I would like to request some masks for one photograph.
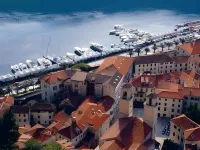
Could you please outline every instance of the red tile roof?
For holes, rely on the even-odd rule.
[[[184,136],[187,141],[200,141],[200,127],[195,127],[197,128],[192,128],[185,131],[184,132]]]
[[[190,54],[192,55],[199,54],[200,54],[200,41],[197,40],[197,41],[189,43],[187,43],[183,44],[179,46],[178,45],[179,49],[183,49],[184,50]]]
[[[105,141],[104,143],[100,148],[100,150],[121,150],[125,149],[125,146],[116,140],[111,140],[109,141]]]
[[[136,117],[124,117],[126,118],[121,118],[116,121],[113,125],[100,139],[100,140],[104,140],[108,141],[113,140],[117,140],[122,144],[126,146],[127,148],[131,149],[135,149],[144,142],[144,141],[147,137],[152,131],[152,128],[144,122],[138,118]]]
[[[175,91],[164,91],[157,89],[155,92],[159,98],[163,98],[178,99],[183,100],[183,98],[182,94],[178,91],[177,92]]]
[[[106,113],[113,105],[115,101],[111,97],[107,96],[104,97],[103,96],[101,100],[97,102],[93,97],[88,97],[79,107],[76,111],[72,112],[72,118],[73,116],[76,120],[77,124],[81,130],[83,130],[89,125],[91,125],[92,126],[94,130],[98,130],[101,125],[108,119],[110,115],[106,114]]]
[[[99,67],[96,72],[99,73],[100,73],[105,69],[108,67],[112,66],[113,65],[120,74],[125,75],[127,74],[130,68],[135,60],[135,58],[131,57],[117,56],[114,56],[106,58],[103,62]]]
[[[38,103],[34,104],[31,108],[31,112],[44,111],[53,111],[53,113],[56,109],[55,105],[51,104],[41,103]]]
[[[198,124],[194,122],[186,116],[183,114],[179,116],[172,119],[171,118],[171,122],[172,122],[179,127],[185,131],[186,130],[192,128],[199,127],[199,125]]]

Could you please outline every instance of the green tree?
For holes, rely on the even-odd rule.
[[[3,87],[0,87],[0,96],[4,96],[5,94],[4,89],[3,91]]]
[[[147,46],[144,50],[146,52],[146,56],[149,51],[150,53],[150,50]]]
[[[42,150],[42,146],[35,140],[33,139],[31,139],[26,142],[25,143],[25,150]]]
[[[179,42],[175,40],[174,43],[177,47],[179,44]]]
[[[199,124],[200,124],[200,108],[199,110],[198,105],[191,105],[186,109],[185,114],[186,116],[195,122]]]
[[[52,144],[45,144],[42,148],[42,150],[62,150],[62,148],[59,144],[55,144],[51,143]]]
[[[15,144],[17,141],[19,137],[18,128],[18,127],[15,122],[14,116],[10,110],[9,110],[5,112],[2,118],[0,118],[0,149],[7,150],[15,149],[13,148],[16,147]]]
[[[154,54],[157,48],[157,45],[155,43],[152,48],[154,50]]]
[[[128,53],[130,57],[134,54],[133,51],[134,50],[130,50]]]
[[[139,56],[141,52],[141,49],[139,48],[138,47],[135,51],[138,55]]]
[[[162,53],[165,46],[162,42],[160,45],[161,49],[162,47]]]
[[[169,48],[173,45],[169,42],[167,42],[166,45],[168,48],[169,51]]]
[[[182,149],[181,146],[175,143],[169,139],[165,139],[163,145],[162,150],[181,150]]]

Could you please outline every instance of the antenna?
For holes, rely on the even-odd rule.
[[[46,56],[47,56],[49,48],[51,41],[51,35],[49,38],[48,46],[47,47]]]

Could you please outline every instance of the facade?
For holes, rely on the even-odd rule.
[[[191,120],[184,115],[179,115],[181,116],[176,117],[172,119],[171,118],[170,125],[170,139],[174,142],[181,145],[185,150],[190,149],[194,150],[198,150],[200,147],[200,137],[199,139],[200,131],[200,126],[196,123]]]
[[[31,117],[34,122],[42,125],[47,126],[52,123],[53,118],[56,110],[56,107],[52,104],[47,104],[37,103],[31,107]]]
[[[70,70],[61,70],[63,71],[54,72],[42,77],[41,80],[40,78],[41,83],[42,99],[49,103],[57,99],[60,93],[61,94],[65,89],[64,81],[71,77],[75,72],[76,71]]]
[[[29,115],[31,114],[30,111],[30,107],[22,106],[11,106],[11,110],[14,115],[15,120],[17,125],[19,126],[23,126],[31,124],[30,123],[31,116]]]
[[[125,117],[129,117],[133,115],[133,100],[132,89],[132,85],[127,83],[125,83],[124,85],[123,83],[121,90],[121,94],[119,104],[119,116],[120,118]]]

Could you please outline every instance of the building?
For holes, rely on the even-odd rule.
[[[156,141],[151,138],[152,134],[152,128],[147,124],[143,121],[136,117],[124,117],[126,118],[121,118],[116,121],[111,128],[109,128],[107,132],[100,138],[100,150],[113,150],[113,149],[117,150],[128,149],[132,150],[132,149],[136,150],[145,149],[152,150],[156,147],[154,146],[155,142]]]
[[[188,56],[170,56],[169,54],[165,53],[163,54],[159,54],[144,56],[140,56],[136,58],[135,65],[135,73],[136,75],[147,74],[159,74],[172,72],[176,72],[188,70],[192,70],[192,68],[188,66],[193,65],[194,65],[193,61],[190,61],[190,57]]]
[[[53,118],[56,110],[56,107],[52,104],[37,103],[31,107],[31,117],[33,122],[46,126],[47,126],[52,123]]]
[[[200,46],[200,41],[198,40],[195,41],[190,43],[185,43],[181,45],[178,46],[177,49],[176,55],[179,56],[186,56],[197,57],[197,59],[200,55],[200,50],[199,52]]]
[[[128,82],[131,78],[134,70],[133,69],[135,58],[131,57],[118,56],[114,56],[106,58],[103,62],[99,67],[96,72],[96,73],[105,74],[114,74],[112,73],[118,71],[123,77],[124,75],[124,79],[125,81],[128,80]]]
[[[17,125],[20,126],[24,126],[28,124],[28,125],[30,124],[31,116],[30,107],[24,106],[11,106],[11,111],[14,115],[15,120]]]
[[[42,100],[45,100],[47,102],[51,102],[57,99],[59,95],[60,94],[65,90],[65,86],[64,82],[68,79],[72,78],[70,77],[77,71],[71,70],[61,70],[63,71],[54,72],[42,77],[41,77],[40,81],[41,81]]]
[[[77,125],[81,130],[83,132],[87,130],[89,128],[95,133],[97,137],[99,137],[108,130],[108,129],[114,122],[117,117],[117,113],[115,109],[116,107],[116,105],[115,100],[108,96],[104,97],[103,97],[98,101],[91,97],[89,97],[81,104],[77,110],[72,113],[72,117],[76,120]]]
[[[133,93],[132,85],[128,83],[124,83],[126,84],[123,84],[121,90],[121,94],[119,104],[119,116],[120,118],[124,117],[128,117],[133,115],[133,97],[132,93]]]
[[[181,145],[186,150],[190,149],[192,150],[196,150],[200,148],[200,137],[199,139],[200,131],[200,126],[196,123],[194,122],[184,115],[179,115],[181,116],[176,117],[172,119],[171,118],[170,125],[170,139],[174,142]]]

